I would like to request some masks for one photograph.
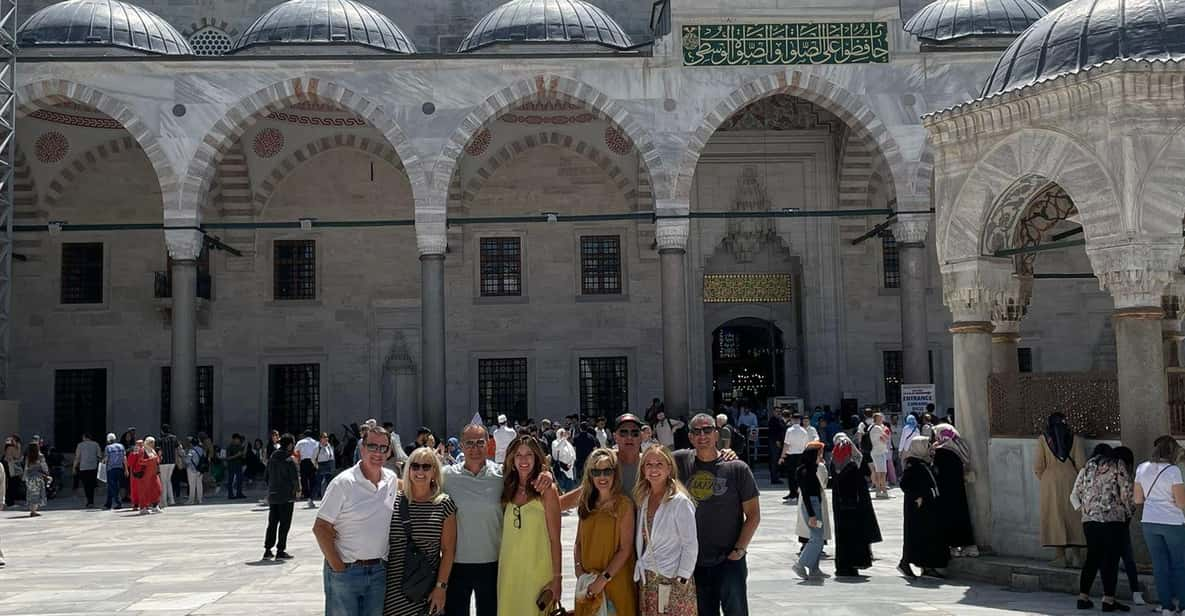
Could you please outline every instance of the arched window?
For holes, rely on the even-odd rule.
[[[231,50],[233,43],[230,36],[220,28],[213,26],[208,26],[193,33],[189,38],[189,42],[195,54],[201,56],[211,56],[224,55]]]

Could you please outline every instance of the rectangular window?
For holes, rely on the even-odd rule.
[[[1033,357],[1031,348],[1017,348],[1018,360],[1018,371],[1021,373],[1029,373],[1033,372]]]
[[[214,391],[213,366],[197,366],[197,372],[196,431],[204,433],[214,438],[214,409],[213,400]],[[172,424],[171,415],[171,366],[163,366],[161,370],[161,390],[160,394],[161,406],[160,410],[161,424]]]
[[[620,236],[585,236],[580,238],[581,250],[582,295],[613,295],[622,293]]]
[[[63,243],[61,259],[61,279],[60,300],[62,304],[94,304],[103,302],[103,287],[104,263],[102,243]]]
[[[611,421],[620,414],[628,410],[629,401],[628,366],[628,357],[595,357],[591,358],[580,358],[579,363],[581,410],[582,416],[604,417]]]
[[[483,418],[492,422],[500,414],[505,414],[512,420],[518,419],[525,420],[528,416],[528,362],[526,358],[500,358],[478,360],[479,385],[479,410]]]
[[[106,369],[70,369],[56,370],[54,376],[54,445],[62,452],[71,452],[85,431],[95,440],[102,443],[107,430],[107,417],[106,408],[107,394]]]
[[[480,295],[486,297],[509,296],[522,296],[521,263],[521,240],[515,236],[507,238],[480,238]]]
[[[886,233],[881,236],[882,242],[882,254],[883,286],[887,289],[895,289],[900,288],[900,280],[899,255],[897,243],[894,237],[891,233]]]
[[[307,300],[316,299],[316,255],[315,240],[276,240],[274,244],[274,300]]]
[[[319,364],[285,364],[269,365],[268,408],[268,427],[298,435],[308,428],[319,433],[320,405],[320,385]]]
[[[904,382],[904,369],[903,350],[882,351],[883,363],[883,380],[886,404],[900,404],[901,392],[901,386]],[[928,368],[929,382],[934,383],[933,351],[928,351]]]

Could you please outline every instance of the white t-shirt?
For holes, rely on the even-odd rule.
[[[784,453],[787,455],[795,455],[802,454],[810,438],[807,430],[798,424],[788,427],[785,437],[785,442]]]
[[[887,436],[888,432],[887,428],[883,425],[875,424],[869,428],[869,435],[872,445],[872,453],[882,455],[887,452],[889,445]]]
[[[314,460],[319,442],[311,437],[303,438],[295,444],[295,449],[299,454],[301,460]]]
[[[1185,525],[1185,512],[1174,503],[1171,486],[1183,484],[1181,470],[1176,466],[1163,463],[1145,462],[1138,466],[1136,472],[1136,480],[1140,485],[1145,495],[1145,502],[1143,511],[1142,522],[1171,525]]]
[[[512,428],[502,425],[493,431],[493,437],[495,441],[496,448],[494,460],[497,464],[502,464],[505,460],[506,451],[509,445],[517,436],[517,432]]]
[[[382,476],[377,486],[364,476],[359,462],[348,470],[337,475],[327,486],[317,517],[332,524],[336,533],[336,547],[342,562],[349,563],[358,560],[387,559],[390,543],[385,539],[388,535],[397,491],[397,480],[395,472],[385,468],[381,469]]]

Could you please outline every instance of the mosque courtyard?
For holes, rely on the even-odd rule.
[[[0,570],[0,615],[196,614],[205,615],[280,614],[290,616],[323,614],[322,559],[310,531],[316,511],[297,505],[288,547],[296,559],[286,562],[259,561],[267,510],[255,504],[258,499],[229,503],[221,498],[208,499],[204,506],[175,506],[158,515],[140,516],[128,511],[77,510],[70,497],[56,499],[43,517],[31,519],[20,509],[0,511],[0,542],[8,564]],[[783,488],[762,487],[762,522],[748,556],[750,612],[755,616],[816,613],[830,616],[889,615],[943,616],[1066,615],[1075,613],[1072,596],[1041,592],[1018,592],[988,584],[923,579],[910,585],[895,570],[902,543],[900,492],[893,500],[874,502],[886,542],[873,547],[877,560],[865,579],[809,583],[798,580],[790,569],[798,544],[786,529],[794,528],[794,510],[782,503]],[[573,513],[564,517],[566,603],[570,608],[574,580],[569,571],[578,518]],[[832,563],[824,561],[824,571],[833,572]]]

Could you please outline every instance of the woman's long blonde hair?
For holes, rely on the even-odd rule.
[[[639,460],[638,477],[634,489],[633,498],[640,507],[645,507],[651,491],[651,486],[644,473],[647,457],[657,457],[668,467],[669,475],[663,497],[663,502],[668,502],[678,494],[689,495],[684,485],[678,480],[674,459],[671,453],[661,444],[654,444],[642,452]]]
[[[408,457],[404,464],[403,471],[404,491],[410,500],[411,491],[410,464],[414,462],[420,464],[429,463],[432,467],[432,474],[430,484],[432,491],[430,501],[437,504],[444,496],[442,468],[434,449],[426,447],[421,447],[414,450]]]
[[[612,485],[610,489],[611,499],[615,501],[617,497],[624,496],[622,484],[622,472],[615,451],[605,448],[598,448],[591,453],[585,463],[581,487],[582,491],[579,502],[578,515],[580,519],[586,519],[598,506],[599,492],[593,482],[591,472],[598,463],[603,460],[608,460],[614,472]]]

